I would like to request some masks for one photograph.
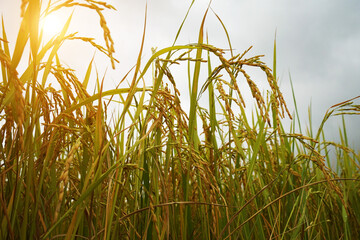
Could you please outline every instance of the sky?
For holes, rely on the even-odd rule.
[[[304,133],[308,120],[308,110],[311,103],[314,131],[318,127],[327,109],[333,105],[360,95],[360,1],[356,0],[337,1],[313,0],[292,1],[286,0],[212,0],[211,7],[221,19],[227,28],[235,53],[241,53],[252,45],[253,47],[247,57],[264,54],[263,61],[272,67],[274,39],[276,31],[277,55],[277,73],[281,89],[291,112],[295,112],[290,82],[291,76]],[[115,43],[116,57],[120,62],[115,70],[111,70],[111,64],[100,53],[96,53],[96,65],[100,73],[106,73],[106,84],[109,89],[113,87],[135,63],[141,42],[145,16],[146,0],[112,0],[107,2],[113,5],[117,10],[104,12]],[[145,61],[151,57],[151,48],[156,46],[158,50],[172,45],[178,29],[191,3],[191,0],[147,0],[147,24],[143,60]],[[200,24],[209,3],[207,0],[196,0],[177,42],[179,44],[189,44],[197,41]],[[99,19],[96,14],[76,9],[70,31],[79,31],[79,35],[95,37],[98,42],[102,43],[102,33],[98,25]],[[93,50],[80,43],[71,43],[63,46],[62,58],[65,63],[78,71],[80,75],[84,73],[88,63],[84,64],[83,59],[90,60],[94,54]],[[4,19],[10,46],[14,47],[20,19],[19,7],[22,1],[0,0],[0,11]],[[227,49],[228,47],[226,36],[214,13],[209,11],[205,25],[209,38],[209,43],[217,47]],[[356,130],[360,123],[360,117],[351,116],[345,118],[349,133],[350,145],[360,150],[360,131]],[[324,126],[329,140],[336,139],[341,118],[335,117]],[[253,79],[256,83],[264,81],[264,76],[260,76],[258,72],[254,72]],[[62,11],[63,21],[71,13]]]

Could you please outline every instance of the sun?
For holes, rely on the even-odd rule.
[[[40,24],[43,32],[43,33],[46,37],[50,37],[50,38],[60,33],[63,27],[62,22],[59,17],[54,14],[50,14],[43,19],[42,20]]]

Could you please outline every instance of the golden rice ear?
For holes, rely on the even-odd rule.
[[[105,42],[106,48],[106,55],[110,58],[111,64],[113,69],[115,69],[115,62],[119,62],[114,58],[113,54],[115,53],[114,42],[111,35],[110,30],[107,25],[107,23],[104,16],[102,12],[104,8],[114,10],[116,10],[113,6],[105,2],[99,1],[90,0],[86,0],[87,3],[79,3],[72,0],[67,0],[67,1],[54,6],[51,8],[47,9],[47,14],[49,14],[60,9],[65,7],[68,8],[76,6],[84,7],[90,9],[95,10],[98,15],[100,19],[100,27],[102,28],[103,32],[103,37]],[[87,41],[100,50],[100,51],[105,52],[103,48],[94,43],[91,38],[79,38],[79,39]]]
[[[64,168],[60,176],[58,181],[60,182],[59,186],[59,190],[58,201],[55,210],[53,221],[54,224],[58,219],[62,202],[69,180],[69,174],[70,164],[72,163],[77,150],[81,145],[81,138],[78,138],[75,143],[72,147],[64,164]]]
[[[112,68],[115,69],[115,61],[113,55],[114,51],[115,53],[114,47],[114,43],[110,33],[110,31],[107,25],[107,23],[101,11],[97,7],[96,11],[98,14],[100,18],[100,25],[103,30],[103,34],[107,49],[108,53],[109,58],[110,57],[112,65]]]
[[[20,145],[22,145],[22,127],[24,122],[25,116],[25,101],[22,92],[24,88],[22,82],[19,80],[17,71],[12,66],[11,60],[9,56],[0,48],[0,61],[2,66],[7,70],[7,74],[8,84],[10,88],[8,90],[10,94],[6,97],[5,105],[10,103],[11,107],[11,111],[18,126],[18,133],[20,137]]]
[[[22,132],[22,127],[24,122],[25,116],[25,100],[23,95],[22,92],[24,88],[22,84],[19,80],[19,79],[14,78],[15,92],[15,102],[17,103],[13,104],[16,106],[16,119],[20,132]]]

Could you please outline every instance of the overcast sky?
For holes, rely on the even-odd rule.
[[[294,112],[289,76],[291,74],[300,113],[305,126],[308,115],[308,106],[312,103],[314,127],[316,129],[327,109],[337,103],[360,95],[360,0],[327,0],[304,0],[300,1],[278,0],[213,0],[211,7],[219,16],[227,28],[234,48],[238,54],[253,45],[253,49],[247,56],[266,54],[264,61],[272,67],[273,46],[275,31],[277,32],[277,57],[280,86],[291,112]],[[105,14],[115,42],[116,57],[121,61],[115,71],[107,70],[108,80],[108,88],[112,88],[135,62],[140,45],[143,28],[146,0],[108,0],[117,10],[116,12],[106,11]],[[148,9],[146,41],[144,52],[144,61],[151,56],[151,47],[161,48],[170,46],[191,2],[190,0],[148,0]],[[199,27],[208,4],[208,0],[196,0],[177,44],[187,44],[197,41]],[[0,0],[0,9],[4,18],[10,45],[14,48],[20,17],[19,8],[21,1],[7,0]],[[101,44],[101,31],[98,27],[98,18],[96,14],[84,15],[81,10],[76,10],[72,30],[82,29],[80,35],[95,36]],[[85,70],[83,60],[89,61],[94,54],[94,50],[70,43],[74,45],[63,46],[72,49],[63,52],[63,60],[82,74]],[[209,12],[206,24],[210,43],[220,48],[228,48],[226,37],[218,21],[212,12]],[[360,117],[347,117],[346,120],[352,145],[359,149],[360,133],[359,129]],[[337,135],[338,121],[330,121],[327,125],[327,134],[331,140]],[[111,66],[97,52],[97,65],[101,73]]]

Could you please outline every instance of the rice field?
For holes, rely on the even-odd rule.
[[[58,52],[64,42],[79,41],[107,57],[111,66],[115,68],[117,63],[111,29],[107,26],[104,10],[116,10],[113,6],[101,1],[56,1],[46,6],[39,0],[23,0],[21,7],[21,25],[15,42],[9,42],[3,18],[0,39],[0,56],[2,80],[0,84],[0,222],[0,239],[360,239],[360,153],[348,146],[347,135],[354,131],[346,129],[345,116],[359,114],[358,96],[328,108],[319,128],[311,135],[295,131],[300,123],[294,94],[295,109],[288,109],[276,77],[276,45],[275,41],[272,67],[262,61],[262,56],[253,56],[248,45],[240,53],[233,50],[225,25],[216,14],[230,45],[226,50],[212,45],[204,29],[207,16],[214,13],[209,8],[204,15],[194,44],[182,44],[175,39],[167,48],[155,50],[149,59],[143,59],[143,43],[136,54],[138,59],[133,68],[111,90],[103,90],[106,74],[103,79],[95,71],[93,59],[81,59],[87,67],[86,76],[79,77],[75,70],[63,64]],[[98,28],[103,32],[103,45],[88,37],[67,31],[72,20],[70,15],[59,34],[48,40],[44,40],[40,24],[41,19],[59,10],[77,7],[98,14],[100,21]],[[343,119],[338,142],[327,141],[323,129],[328,119],[340,115]],[[173,74],[172,68],[179,65],[186,69],[185,78],[188,84],[189,106],[184,107],[178,85],[184,78]],[[267,79],[265,92],[259,89],[257,80],[251,76],[249,69],[259,69]],[[244,91],[249,91],[254,108],[250,114],[244,96]],[[291,118],[291,129],[285,129],[282,122]],[[25,70],[19,67],[19,62],[28,58]],[[178,29],[178,37],[187,18],[187,14]]]

